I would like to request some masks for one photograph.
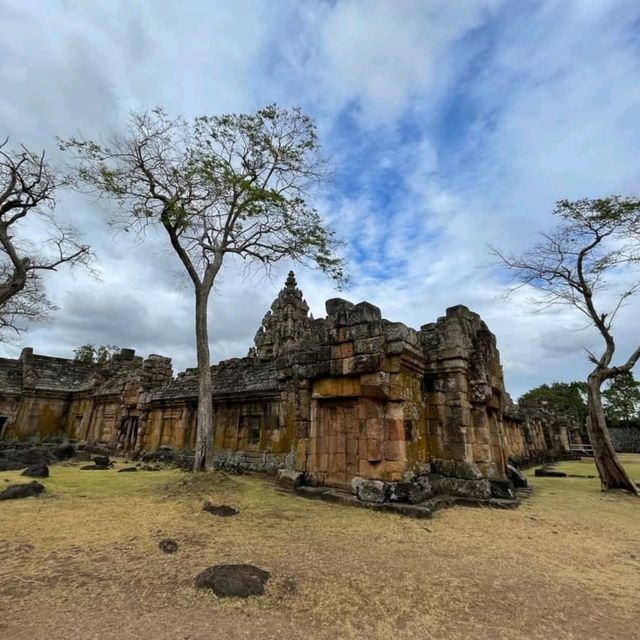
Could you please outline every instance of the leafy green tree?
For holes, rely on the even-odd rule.
[[[225,260],[234,256],[269,269],[277,260],[288,259],[314,264],[339,281],[343,276],[342,260],[335,253],[337,244],[333,232],[327,228],[309,200],[313,187],[326,177],[326,163],[321,154],[314,123],[298,109],[283,109],[273,105],[252,114],[205,116],[189,121],[182,118],[170,119],[162,109],[132,115],[127,132],[103,145],[86,139],[72,139],[61,142],[61,147],[72,152],[79,182],[95,195],[112,199],[125,215],[125,225],[143,232],[149,227],[158,228],[173,249],[193,284],[195,301],[195,334],[198,376],[198,412],[194,470],[213,469],[213,415],[208,328],[208,303],[211,290]]]
[[[536,405],[540,403],[545,403],[551,406],[555,409],[571,413],[577,417],[581,424],[583,424],[588,414],[588,408],[586,402],[587,385],[584,382],[574,381],[569,383],[563,382],[554,382],[550,385],[546,384],[541,385],[523,394],[518,401],[519,406]]]
[[[635,380],[632,372],[630,371],[619,375],[613,379],[603,394],[607,419],[614,423],[627,422],[631,422],[639,417],[638,413],[640,408],[640,385]]]
[[[519,256],[509,255],[493,250],[503,264],[513,272],[517,283],[514,289],[526,287],[536,291],[539,296],[532,301],[542,307],[565,305],[585,315],[602,338],[602,349],[598,354],[585,350],[593,368],[587,378],[588,432],[603,490],[616,489],[628,490],[640,497],[640,492],[619,460],[608,431],[602,393],[603,384],[631,371],[640,358],[640,345],[615,364],[616,344],[613,329],[614,319],[626,302],[640,291],[640,199],[617,196],[597,199],[565,200],[557,201],[554,214],[559,222],[551,232],[543,234],[539,242]]]
[[[119,353],[120,349],[117,345],[102,345],[96,348],[94,344],[86,344],[74,349],[74,361],[99,364],[106,364],[114,354]]]

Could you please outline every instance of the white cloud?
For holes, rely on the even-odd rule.
[[[417,327],[442,315],[447,306],[463,303],[481,314],[498,337],[509,386],[517,394],[540,382],[581,377],[588,369],[579,340],[594,344],[590,334],[573,331],[582,320],[558,309],[534,315],[523,294],[506,303],[501,297],[506,278],[492,267],[487,243],[517,250],[531,245],[538,230],[549,227],[555,199],[639,191],[639,55],[629,28],[640,16],[633,3],[544,2],[361,0],[314,3],[256,1],[207,3],[111,2],[100,5],[69,2],[36,3],[0,0],[5,32],[22,35],[0,41],[0,135],[52,150],[54,135],[105,135],[122,124],[130,109],[159,104],[184,115],[249,110],[272,101],[301,105],[318,120],[325,145],[335,161],[337,179],[320,204],[347,242],[354,285],[343,296],[377,303],[385,316]],[[39,351],[63,355],[82,342],[110,342],[174,356],[178,367],[193,363],[192,296],[175,259],[158,238],[139,246],[125,238],[114,238],[106,224],[107,214],[93,203],[76,196],[60,199],[59,213],[82,228],[101,259],[102,282],[55,273],[48,281],[51,295],[61,308],[52,323],[34,329],[25,339]],[[245,355],[262,316],[279,289],[289,264],[281,267],[272,280],[243,280],[236,265],[226,270],[211,305],[214,358]],[[297,270],[298,280],[315,315],[324,314],[324,300],[337,294],[319,273]],[[635,321],[640,305],[633,303],[618,318],[619,346],[625,352],[637,339]]]

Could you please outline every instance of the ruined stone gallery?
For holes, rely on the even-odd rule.
[[[448,478],[479,482],[505,478],[507,462],[525,463],[565,452],[578,437],[576,425],[560,416],[518,411],[506,392],[495,338],[478,315],[461,306],[448,309],[443,317],[416,330],[381,318],[380,309],[366,302],[355,304],[338,298],[326,301],[326,318],[313,319],[292,272],[263,320],[247,357],[222,362],[211,368],[214,390],[214,437],[218,465],[272,472],[283,468],[304,473],[304,483],[348,488],[356,477],[394,482],[432,468]],[[154,354],[145,359],[125,348],[104,366],[39,355],[25,348],[19,359],[0,359],[0,438],[5,439],[44,439],[61,435],[71,440],[103,444],[122,451],[188,450],[194,446],[196,430],[197,384],[195,368],[173,376],[171,359]]]

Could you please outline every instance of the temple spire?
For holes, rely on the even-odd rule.
[[[285,284],[272,304],[270,309],[264,317],[261,325],[255,337],[255,350],[251,350],[258,358],[266,358],[277,357],[293,348],[301,346],[310,336],[311,332],[312,320],[309,315],[309,308],[301,292],[298,288],[294,272],[290,271],[286,279]]]

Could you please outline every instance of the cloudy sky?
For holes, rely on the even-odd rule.
[[[416,326],[435,320],[450,305],[463,304],[480,313],[497,336],[509,390],[516,396],[539,383],[580,378],[588,369],[582,348],[599,344],[578,315],[557,309],[537,314],[527,302],[527,291],[505,302],[506,275],[493,265],[487,245],[518,251],[532,244],[537,232],[549,228],[556,199],[640,192],[640,5],[636,0],[228,0],[139,0],[91,2],[68,0],[0,0],[0,136],[46,151],[60,162],[54,136],[81,135],[100,138],[122,129],[130,111],[162,104],[171,114],[195,115],[251,111],[271,102],[299,106],[316,119],[325,151],[332,159],[336,175],[317,203],[345,242],[352,284],[341,295],[355,302],[365,299],[381,307],[384,317]],[[47,279],[48,293],[59,309],[50,323],[33,327],[18,343],[0,345],[0,353],[13,356],[26,344],[45,354],[70,356],[74,347],[88,342],[133,347],[141,354],[155,352],[173,356],[176,369],[194,365],[192,293],[179,264],[158,236],[139,244],[125,234],[115,235],[108,225],[109,211],[82,197],[66,195],[59,200],[57,214],[79,227],[97,254],[100,279],[62,271]],[[288,265],[274,272],[272,278],[246,277],[231,264],[224,272],[210,307],[213,359],[245,355],[262,316],[281,287]],[[320,274],[299,268],[296,275],[315,316],[324,315],[324,300],[338,294]],[[637,336],[639,304],[631,304],[618,319],[619,352],[628,352]]]

